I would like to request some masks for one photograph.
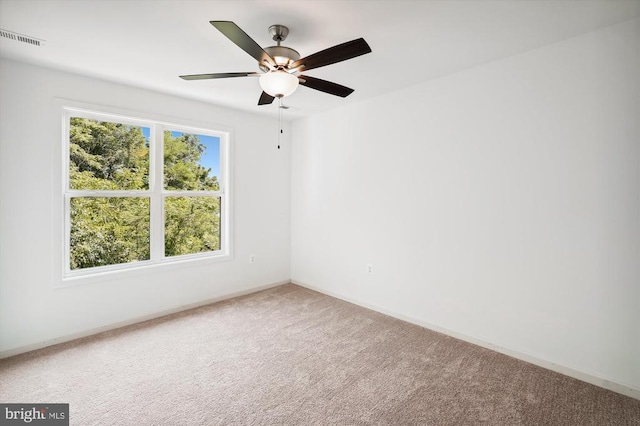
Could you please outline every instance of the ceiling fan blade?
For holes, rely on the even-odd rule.
[[[272,67],[276,66],[275,62],[258,44],[233,22],[229,21],[210,21],[211,26],[212,25],[239,47],[257,60],[260,64],[264,64]]]
[[[272,96],[263,91],[259,99],[258,104],[258,105],[262,105],[271,104],[274,100],[275,98]]]
[[[234,72],[232,73],[216,73],[204,74],[186,75],[178,76],[185,80],[195,80],[210,79],[227,78],[236,77],[257,76],[261,73],[253,72]]]
[[[359,38],[321,51],[294,62],[289,68],[301,71],[317,68],[346,60],[372,52],[371,49],[363,38]]]
[[[331,82],[324,80],[303,75],[300,75],[299,78],[301,85],[317,90],[330,94],[342,97],[346,97],[351,94],[355,90],[350,88]]]

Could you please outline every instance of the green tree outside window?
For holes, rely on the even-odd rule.
[[[71,117],[69,129],[69,189],[83,191],[141,191],[140,196],[124,195],[109,196],[91,195],[72,196],[70,200],[70,269],[74,270],[146,260],[150,258],[150,153],[148,136],[149,128],[77,117]],[[163,173],[164,205],[164,253],[166,257],[220,250],[220,224],[221,198],[216,196],[185,196],[184,191],[220,191],[218,177],[210,174],[211,170],[202,166],[201,160],[206,148],[197,134],[164,131]]]

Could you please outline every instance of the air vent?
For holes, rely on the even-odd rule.
[[[0,28],[0,36],[6,38],[13,40],[22,42],[37,46],[44,45],[44,40],[39,39],[5,30]]]

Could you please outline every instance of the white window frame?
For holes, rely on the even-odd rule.
[[[62,185],[63,223],[62,227],[64,244],[63,251],[63,283],[81,278],[98,276],[142,268],[171,265],[194,261],[217,261],[231,259],[231,228],[230,221],[231,213],[229,168],[230,160],[230,131],[218,130],[210,126],[195,125],[177,120],[165,121],[157,117],[147,118],[135,113],[120,114],[106,111],[101,108],[85,108],[67,105],[62,105]],[[71,270],[70,265],[70,240],[71,220],[70,213],[71,199],[75,197],[140,197],[149,198],[150,210],[150,259],[119,264]],[[145,190],[73,190],[69,189],[70,145],[70,121],[72,117],[77,117],[149,128],[149,188]],[[164,189],[164,130],[218,137],[220,141],[220,170],[218,191],[177,191]],[[179,196],[220,198],[220,250],[167,257],[164,252],[165,214],[164,207],[166,198]]]

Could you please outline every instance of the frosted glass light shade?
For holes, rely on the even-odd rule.
[[[285,97],[294,93],[298,86],[299,82],[296,76],[280,70],[276,70],[263,74],[259,80],[260,85],[263,91],[274,97]]]

